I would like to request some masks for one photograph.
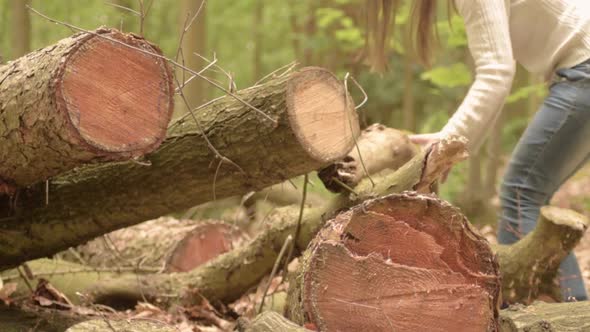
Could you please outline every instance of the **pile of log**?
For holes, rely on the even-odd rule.
[[[18,330],[39,326],[48,330],[89,331],[128,329],[143,331],[175,330],[159,321],[121,316],[119,311],[142,307],[162,315],[177,312],[206,321],[224,331],[234,327],[241,331],[571,331],[590,327],[586,303],[547,304],[535,302],[542,294],[561,300],[556,281],[560,261],[577,245],[589,224],[586,218],[572,211],[544,206],[536,229],[513,246],[491,246],[456,208],[434,195],[439,176],[467,156],[464,138],[450,137],[423,148],[412,145],[404,133],[375,123],[361,133],[353,102],[341,82],[325,69],[310,67],[268,79],[265,83],[216,99],[170,125],[174,91],[170,68],[158,48],[141,38],[106,28],[73,36],[0,67],[0,160],[0,211],[0,300],[12,308],[0,308],[0,330]],[[169,217],[203,203],[230,197],[252,210],[261,199],[276,206],[250,233],[228,221],[177,219]],[[284,194],[275,184],[314,171],[334,196],[319,196],[296,189]],[[238,317],[229,308],[257,289],[254,305],[274,310]],[[266,296],[284,300],[266,307],[261,304]],[[564,312],[575,316],[575,323],[564,317]],[[516,304],[500,311],[501,305]]]

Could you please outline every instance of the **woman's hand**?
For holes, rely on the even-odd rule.
[[[442,136],[443,135],[439,132],[435,132],[437,133],[432,133],[420,134],[410,135],[409,138],[412,143],[426,147],[441,140]]]

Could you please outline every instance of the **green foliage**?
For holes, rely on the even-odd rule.
[[[421,79],[428,81],[440,88],[449,88],[462,87],[470,85],[472,81],[472,76],[470,70],[462,63],[456,63],[449,66],[444,66],[436,67],[421,74]]]

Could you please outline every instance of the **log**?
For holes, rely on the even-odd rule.
[[[190,116],[176,123],[161,146],[153,153],[146,155],[143,163],[125,162],[86,166],[50,180],[48,184],[49,206],[45,204],[47,198],[45,186],[40,184],[19,193],[18,200],[0,202],[0,270],[15,266],[25,261],[54,254],[103,234],[219,198],[244,194],[317,169],[346,154],[350,149],[358,132],[357,117],[352,100],[348,100],[342,84],[327,70],[312,67],[303,69],[291,74],[273,79],[264,84],[238,92],[238,97],[267,114],[262,115],[232,96],[223,97],[194,112],[194,117]]]
[[[251,322],[239,322],[238,331],[243,332],[309,332],[311,331],[295,324],[276,312],[264,312],[259,315]]]
[[[501,311],[500,320],[500,332],[567,332],[590,331],[590,302],[586,301],[581,302],[553,303],[536,302],[529,306],[519,305],[515,305]]]
[[[517,242],[511,245],[499,245],[496,249],[500,265],[501,274],[503,279],[503,288],[502,295],[504,303],[519,303],[530,304],[542,294],[550,296],[556,301],[561,301],[562,297],[557,279],[560,264],[563,260],[578,244],[588,227],[588,218],[574,211],[545,205],[541,210],[538,222],[533,231]]]
[[[95,302],[116,306],[128,307],[145,298],[164,307],[177,303],[185,305],[198,304],[202,295],[213,303],[217,301],[229,303],[235,300],[258,284],[271,270],[287,237],[294,234],[298,223],[299,208],[285,207],[276,210],[269,218],[266,228],[249,243],[224,254],[189,272],[162,274],[143,273],[135,269],[117,270],[116,268],[99,270],[61,261],[40,259],[27,263],[35,276],[44,278],[69,297],[74,302],[78,293],[93,295]],[[305,210],[301,224],[301,231],[296,243],[297,251],[303,251],[328,219],[338,211],[375,197],[417,188],[428,188],[429,184],[422,181],[436,179],[431,172],[439,168],[427,166],[444,164],[451,160],[456,160],[465,154],[465,141],[451,139],[438,143],[415,156],[410,162],[391,174],[376,178],[376,187],[365,179],[358,185],[356,194],[340,194],[323,206]],[[26,294],[27,289],[16,270],[9,270],[1,274],[4,281],[18,281],[18,288],[16,294]],[[199,296],[195,296],[193,290],[199,290]]]
[[[90,33],[80,33],[64,39],[55,44],[33,52],[0,67],[0,161],[0,193],[9,192],[8,188],[23,187],[42,181],[86,163],[123,160],[144,155],[156,149],[165,137],[167,127],[173,112],[174,87],[170,69],[163,59],[149,54],[162,55],[160,49],[138,36],[125,34],[113,29],[101,28]]]
[[[363,130],[357,144],[345,157],[330,165],[318,171],[318,176],[322,181],[327,189],[333,192],[345,192],[346,188],[342,184],[352,188],[354,187],[365,177],[376,174],[384,170],[395,170],[402,166],[418,153],[419,149],[411,143],[408,136],[401,131],[378,124],[374,124]]]
[[[387,196],[369,201],[338,216],[327,223],[318,234],[303,255],[298,274],[290,284],[290,293],[287,302],[289,316],[296,324],[313,326],[322,331],[348,330],[353,331],[497,331],[500,286],[498,264],[487,241],[472,229],[466,218],[449,204],[429,195],[407,193]]]
[[[235,248],[248,241],[248,236],[237,227],[222,221],[212,220],[180,220],[168,217],[164,217],[110,233],[102,237],[98,238],[76,248],[59,254],[60,258],[92,267],[101,268],[113,267],[126,268],[139,267],[143,270],[149,270],[167,272],[189,271],[211,259]]]
[[[179,330],[175,327],[161,322],[150,320],[114,320],[96,319],[83,322],[75,325],[67,329],[65,332],[86,332],[90,331],[95,332],[130,331],[137,332],[176,332]]]

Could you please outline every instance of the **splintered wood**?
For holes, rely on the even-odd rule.
[[[400,194],[373,200],[340,215],[328,223],[313,241],[304,257],[298,281],[293,288],[290,305],[291,318],[301,324],[311,324],[323,331],[496,331],[497,327],[500,281],[497,263],[486,240],[472,230],[466,219],[450,205],[430,196],[414,194]]]

